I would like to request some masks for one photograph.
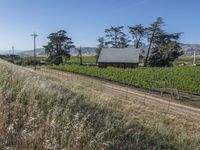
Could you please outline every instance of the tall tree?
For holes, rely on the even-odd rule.
[[[119,47],[120,48],[124,48],[129,47],[129,43],[130,41],[127,35],[125,34],[120,38]]]
[[[154,44],[152,48],[152,50],[148,63],[150,66],[157,67],[166,67],[171,66],[173,61],[181,55],[184,53],[181,51],[181,47],[179,43],[178,42],[179,38],[182,33],[166,34],[168,33],[162,33],[157,35],[154,38]]]
[[[129,30],[130,35],[131,34],[134,41],[132,42],[134,42],[134,46],[135,48],[139,48],[143,46],[144,45],[144,41],[143,43],[145,36],[146,38],[146,29],[143,25],[139,24],[140,25],[132,26],[128,26]]]
[[[98,62],[99,56],[101,52],[102,49],[106,47],[105,40],[105,38],[104,37],[100,37],[97,39],[98,43],[96,50],[96,64]]]
[[[129,46],[129,43],[130,41],[127,35],[122,31],[124,27],[122,26],[115,27],[111,26],[111,28],[105,30],[107,40],[106,44],[108,47],[117,48],[124,48]]]
[[[149,45],[147,53],[144,64],[144,66],[147,66],[148,61],[150,52],[156,36],[163,33],[164,31],[162,29],[163,24],[164,26],[164,22],[162,18],[160,17],[158,17],[156,21],[151,24],[150,27],[147,28],[147,32],[148,36]]]
[[[71,58],[70,57],[70,49],[74,47],[73,43],[71,38],[67,36],[67,32],[65,30],[61,30],[55,33],[52,33],[47,37],[49,40],[48,44],[44,46],[46,52],[49,57],[50,62],[54,64],[58,64],[63,63],[63,57]]]

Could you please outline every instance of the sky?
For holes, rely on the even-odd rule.
[[[97,46],[97,38],[105,35],[103,31],[111,26],[126,26],[124,31],[128,33],[127,26],[139,24],[143,24],[144,26],[148,26],[158,17],[162,17],[166,23],[164,29],[168,32],[184,32],[180,40],[181,43],[196,44],[200,44],[200,21],[199,17],[200,13],[200,0],[0,0],[0,50],[9,50],[13,45],[16,50],[28,50],[33,49],[33,39],[30,35],[35,31],[39,36],[37,39],[37,48],[40,48],[48,42],[46,37],[51,33],[62,29],[66,30],[76,46]]]

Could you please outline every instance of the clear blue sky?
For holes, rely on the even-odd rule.
[[[158,17],[163,17],[166,23],[165,29],[169,32],[185,32],[181,39],[181,42],[188,43],[200,43],[200,21],[199,17],[200,13],[200,0],[0,0],[0,50],[9,50],[13,44],[15,49],[22,50],[32,49],[33,45],[33,41],[30,34],[35,31],[40,35],[37,39],[37,47],[42,47],[47,41],[46,37],[47,37],[49,33],[54,32],[60,29],[65,29],[73,40],[76,46],[96,46],[96,39],[100,36],[104,36],[104,29],[110,27],[111,25],[115,26],[122,25],[127,26],[141,23],[147,26]]]

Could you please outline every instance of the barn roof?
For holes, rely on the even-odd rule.
[[[102,49],[99,57],[98,62],[115,63],[138,63],[139,61],[139,54],[140,50],[139,49],[131,48],[105,48],[103,49]]]

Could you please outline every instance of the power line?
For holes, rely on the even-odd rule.
[[[14,64],[14,56],[15,58],[14,53],[14,46],[12,46],[12,53],[11,57]]]
[[[38,37],[38,35],[34,32],[35,33],[30,35],[34,37],[34,68],[36,71],[36,37]]]

